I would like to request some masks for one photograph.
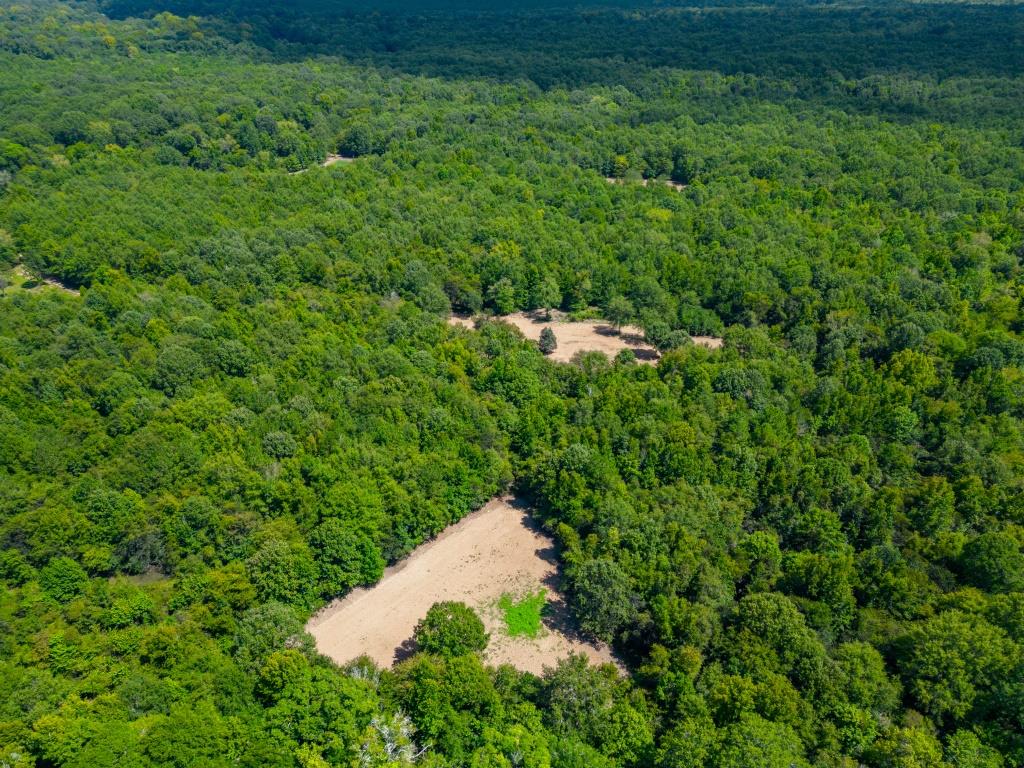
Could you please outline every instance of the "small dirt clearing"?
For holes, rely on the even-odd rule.
[[[370,588],[356,590],[326,607],[310,619],[307,628],[314,638],[319,652],[342,664],[364,654],[382,666],[389,667],[412,651],[410,644],[416,624],[435,602],[448,600],[465,602],[477,611],[491,637],[484,657],[490,665],[506,664],[537,674],[571,653],[584,653],[593,663],[616,662],[609,649],[586,642],[572,631],[567,608],[557,588],[558,569],[552,540],[536,527],[523,506],[506,497],[493,500],[387,570],[379,583]],[[535,594],[544,588],[548,604],[543,629],[537,637],[509,636],[498,603],[503,595]]]
[[[48,277],[36,277],[22,264],[17,264],[6,274],[0,273],[0,277],[5,281],[4,295],[20,291],[31,291],[47,289],[55,289],[69,295],[79,296],[81,291],[64,285],[55,279]]]
[[[571,321],[560,312],[553,312],[550,320],[546,320],[542,312],[519,312],[495,318],[513,325],[529,340],[537,342],[543,329],[550,326],[555,335],[557,347],[547,358],[559,362],[569,362],[580,352],[602,352],[612,359],[625,348],[633,351],[639,363],[655,365],[660,356],[657,350],[645,341],[642,329],[632,326],[625,326],[618,332],[607,321]],[[704,336],[691,337],[694,344],[717,350],[722,346],[722,339]],[[450,316],[449,325],[471,329],[476,326],[473,318],[462,316]]]
[[[449,325],[465,328],[471,330],[475,329],[475,321],[473,317],[462,315],[453,315],[448,318]]]
[[[333,154],[329,154],[319,166],[324,168],[339,164],[346,164],[355,162],[357,158]],[[303,168],[298,170],[289,172],[289,175],[298,175],[308,172],[309,168]]]
[[[670,180],[646,179],[637,180],[637,183],[644,187],[662,185],[673,189],[680,192],[686,189],[688,185]],[[606,177],[605,180],[611,184],[629,184],[630,180],[613,177]]]
[[[350,163],[354,162],[356,158],[335,154],[328,154],[321,166],[324,167],[329,167],[336,164],[343,163]]]
[[[721,338],[709,336],[692,336],[691,339],[695,345],[702,346],[714,350],[720,349],[724,345],[724,340]]]
[[[644,341],[642,329],[626,325],[618,332],[605,321],[585,321],[573,322],[553,314],[551,321],[545,320],[542,313],[525,313],[521,312],[501,317],[502,320],[515,326],[524,336],[532,341],[539,341],[540,334],[544,327],[552,327],[558,346],[548,357],[553,360],[561,362],[570,362],[578,352],[601,351],[611,358],[624,349],[631,349],[640,363],[655,364],[659,356],[655,348]]]

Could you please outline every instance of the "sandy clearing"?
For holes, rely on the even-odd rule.
[[[645,342],[642,329],[626,325],[618,333],[605,321],[586,321],[572,322],[553,314],[550,321],[544,320],[542,313],[519,312],[500,318],[516,327],[527,339],[537,342],[544,327],[550,327],[556,336],[557,348],[547,357],[558,362],[570,362],[577,353],[594,351],[603,352],[611,358],[624,349],[631,349],[641,363],[656,364],[659,355],[656,349]]]
[[[324,608],[310,619],[306,627],[315,639],[319,652],[342,664],[364,654],[386,668],[408,655],[415,626],[435,602],[446,600],[463,601],[477,610],[492,638],[484,656],[489,664],[510,664],[521,670],[538,674],[571,653],[584,653],[593,663],[616,662],[609,649],[588,643],[573,632],[564,600],[557,589],[558,570],[553,541],[536,527],[523,506],[507,498],[496,498],[387,570],[378,585],[354,591]],[[507,637],[496,603],[505,592],[522,595],[545,587],[552,612],[541,635],[537,639]]]
[[[548,358],[558,362],[570,362],[577,353],[595,351],[602,352],[612,358],[623,349],[632,349],[639,363],[656,364],[660,356],[657,350],[645,341],[642,329],[632,326],[624,326],[619,334],[605,321],[571,321],[559,312],[552,312],[552,320],[545,320],[541,312],[521,312],[496,318],[512,324],[528,339],[537,342],[544,327],[551,327],[556,336],[557,348]],[[723,344],[723,339],[707,336],[693,336],[693,343],[711,349],[719,349]],[[449,325],[471,329],[475,328],[475,318],[453,314],[448,320]]]
[[[351,163],[355,161],[355,158],[336,154],[328,154],[321,166],[322,167],[327,167],[341,163]]]
[[[354,162],[356,158],[341,155],[329,154],[320,165],[320,167],[329,167],[341,163],[345,163],[345,164]],[[298,170],[289,172],[289,175],[297,175],[305,173],[310,169],[308,168],[303,168]]]
[[[645,187],[659,185],[663,185],[678,191],[682,191],[686,189],[688,185],[668,180],[647,179],[645,178],[635,182]],[[614,177],[605,177],[606,181],[611,184],[627,184],[631,182],[626,179],[622,179]]]
[[[80,291],[76,289],[66,286],[53,278],[47,277],[37,277],[30,273],[24,265],[18,264],[12,269],[12,274],[21,281],[17,285],[24,290],[41,287],[45,285],[71,295],[80,296]],[[35,285],[26,287],[27,282],[35,282]]]
[[[471,330],[475,329],[475,321],[473,317],[461,315],[451,315],[448,319],[448,324],[453,326],[465,328]]]
[[[692,342],[696,345],[702,346],[713,350],[720,349],[724,344],[724,339],[718,337],[704,336],[691,336]]]

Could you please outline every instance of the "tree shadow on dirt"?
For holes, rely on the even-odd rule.
[[[415,637],[408,638],[395,648],[393,659],[393,664],[397,664],[410,658],[419,650]]]

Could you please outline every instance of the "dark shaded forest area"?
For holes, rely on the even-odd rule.
[[[902,4],[468,10],[333,11],[328,6],[33,1],[0,8],[0,766],[442,766],[558,768],[991,768],[1024,766],[1024,358],[1021,263],[1024,247],[1024,10],[1018,6]],[[361,661],[339,668],[316,654],[302,626],[309,615],[507,488],[526,496],[559,543],[569,601],[584,632],[613,644],[629,674],[571,659],[540,677],[483,664],[476,652],[426,649],[388,671]],[[559,365],[497,321],[469,331],[446,324],[450,312],[497,314],[549,306],[636,323],[662,354],[656,367],[594,353]],[[720,351],[689,343],[703,333],[725,338]],[[354,161],[320,168],[333,152]]]

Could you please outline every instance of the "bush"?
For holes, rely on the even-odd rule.
[[[469,653],[481,651],[486,647],[489,639],[482,622],[474,611],[464,603],[447,601],[434,604],[417,626],[415,632],[416,641],[421,650],[447,657],[463,655]]]
[[[297,444],[293,436],[286,432],[277,431],[268,433],[264,437],[262,443],[264,451],[270,456],[274,458],[285,458],[293,456],[297,449]]]
[[[193,351],[186,347],[178,345],[172,345],[163,350],[158,357],[152,383],[154,387],[163,391],[168,395],[172,396],[179,392],[182,388],[191,384],[203,375],[203,366],[201,358]]]
[[[555,351],[557,347],[557,340],[553,331],[550,327],[545,327],[541,332],[539,340],[539,349],[543,354],[548,355]]]
[[[60,602],[68,602],[82,593],[88,580],[87,574],[77,562],[66,557],[57,557],[50,561],[40,572],[39,580],[44,592],[54,599]]]
[[[293,545],[278,539],[270,539],[246,561],[249,577],[261,600],[267,601],[274,600],[292,604],[307,604],[315,591],[316,567],[305,544]]]
[[[536,593],[529,595],[517,602],[508,592],[502,596],[498,604],[502,611],[508,635],[514,637],[518,636],[537,637],[541,630],[543,610],[546,604],[546,591],[542,589]]]
[[[8,549],[0,552],[0,578],[12,585],[19,586],[31,579],[33,574],[33,569],[21,553],[13,549]]]

